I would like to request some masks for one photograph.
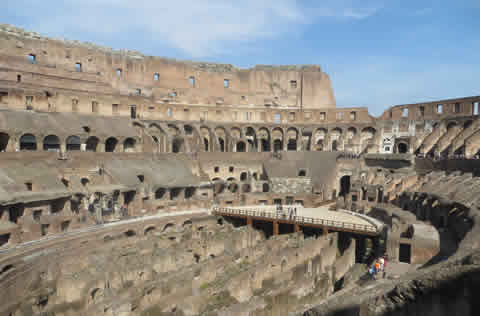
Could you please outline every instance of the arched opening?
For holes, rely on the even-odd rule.
[[[43,141],[43,150],[48,151],[59,151],[60,149],[60,142],[59,138],[55,135],[49,135],[45,137]]]
[[[223,139],[222,138],[218,138],[219,145],[220,149],[221,152],[225,152],[225,143]]]
[[[175,138],[172,143],[172,152],[174,153],[178,153],[182,151],[183,145],[183,139],[177,138]]]
[[[136,235],[136,232],[132,230],[127,230],[129,231],[124,232],[124,235],[127,237],[132,237]]]
[[[283,145],[281,140],[277,139],[275,140],[274,141],[274,152],[279,152],[283,150]]]
[[[246,181],[247,179],[247,172],[242,172],[240,175],[240,181]]]
[[[408,152],[408,145],[405,143],[399,143],[398,146],[398,153],[402,153],[403,154]]]
[[[332,151],[337,151],[338,147],[338,145],[337,140],[333,140],[332,143]]]
[[[92,152],[96,152],[97,150],[97,148],[99,141],[98,137],[92,136],[88,138],[86,142],[86,151]]]
[[[37,145],[36,138],[34,135],[30,134],[24,134],[20,139],[20,150],[27,150],[32,151],[37,150]]]
[[[174,200],[179,198],[181,192],[181,188],[173,188],[171,189],[170,190],[170,200]]]
[[[204,149],[207,153],[209,150],[209,140],[207,138],[203,138],[204,145]]]
[[[105,152],[115,152],[116,146],[118,142],[117,138],[111,137],[107,139],[105,143]]]
[[[237,141],[236,150],[238,152],[246,152],[246,146],[245,142],[241,141],[239,141],[238,143]]]
[[[270,145],[269,141],[265,139],[261,139],[261,148],[262,152],[269,152],[270,150]]]
[[[289,139],[287,146],[287,150],[290,151],[296,151],[297,149],[297,143],[296,139]]]
[[[66,150],[69,151],[79,151],[81,147],[81,144],[80,137],[73,135],[71,136],[69,136],[66,140]]]
[[[341,177],[340,182],[340,191],[339,196],[343,196],[345,197],[350,191],[350,176],[346,175],[346,176]]]
[[[9,141],[9,135],[5,133],[0,133],[0,152],[5,152],[7,149]]]
[[[316,150],[319,151],[323,151],[324,147],[324,143],[323,139],[319,139],[317,142],[317,145]]]
[[[238,190],[238,185],[235,183],[229,183],[228,186],[228,190],[233,193],[237,192]]]
[[[167,191],[163,188],[160,188],[155,191],[155,199],[162,199],[164,196],[166,192]]]
[[[163,232],[168,232],[174,230],[175,225],[172,223],[167,223],[164,227],[162,231]]]
[[[269,187],[268,183],[263,183],[262,188],[262,192],[269,192]]]
[[[153,234],[156,229],[156,227],[154,226],[149,226],[151,227],[147,227],[144,231],[144,235],[149,235]]]
[[[185,199],[187,199],[192,198],[195,194],[196,189],[193,187],[187,187],[185,190]]]
[[[136,143],[135,139],[128,137],[130,138],[125,139],[123,146],[124,152],[135,152],[135,147]]]
[[[242,192],[247,193],[251,192],[251,188],[250,184],[243,184],[242,187]]]

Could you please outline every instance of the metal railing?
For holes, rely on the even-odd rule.
[[[376,227],[372,225],[358,224],[346,222],[331,220],[300,216],[289,216],[286,214],[278,212],[269,212],[261,210],[253,210],[237,209],[221,207],[213,207],[212,212],[217,215],[232,215],[249,216],[259,218],[291,221],[301,225],[302,224],[317,225],[333,229],[348,230],[369,233],[379,233]]]

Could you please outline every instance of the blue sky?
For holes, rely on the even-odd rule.
[[[257,64],[319,64],[330,75],[338,106],[368,106],[372,114],[379,115],[387,106],[446,98],[480,95],[480,0],[433,1],[391,0],[318,0],[314,1],[274,0],[136,0],[3,0],[0,16],[0,23],[9,23],[50,36],[88,41],[119,49],[123,48],[138,50],[145,54],[175,58],[227,63],[240,67],[247,67]]]

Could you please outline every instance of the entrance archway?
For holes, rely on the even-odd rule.
[[[277,139],[275,140],[274,141],[274,152],[279,152],[283,150],[283,145],[281,140]]]
[[[405,143],[399,143],[398,146],[398,153],[402,153],[403,154],[408,152],[408,145]]]
[[[59,151],[60,149],[60,142],[59,138],[55,135],[49,135],[45,137],[43,141],[43,149],[46,151]]]

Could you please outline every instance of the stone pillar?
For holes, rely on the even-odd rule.
[[[276,236],[279,234],[279,225],[278,221],[273,221],[273,235]]]

